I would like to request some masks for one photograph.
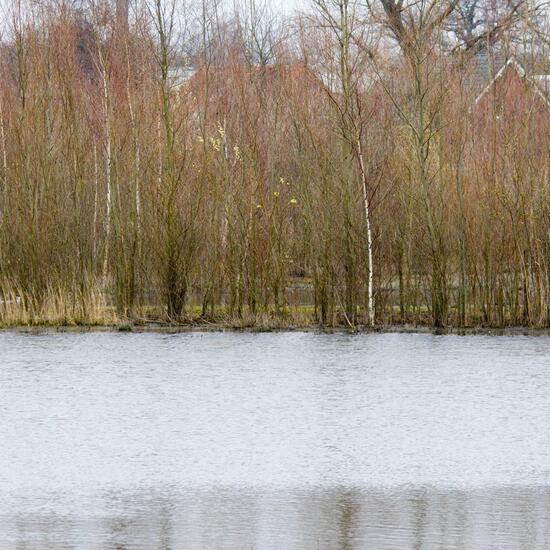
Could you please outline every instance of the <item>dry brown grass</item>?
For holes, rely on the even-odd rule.
[[[57,288],[49,287],[39,293],[32,293],[16,287],[5,282],[1,285],[0,314],[0,326],[7,327],[45,325],[43,326],[112,325],[119,321],[113,308],[107,306],[104,296],[99,290],[93,288],[82,291],[74,289],[68,290]]]

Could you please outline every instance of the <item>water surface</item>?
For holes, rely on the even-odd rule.
[[[79,333],[0,333],[0,548],[238,549],[548,548],[550,539],[550,339],[543,337],[440,336],[395,334],[365,335],[297,333],[255,334],[220,333],[156,334]]]

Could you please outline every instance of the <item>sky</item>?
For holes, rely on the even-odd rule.
[[[311,5],[311,0],[266,0],[274,12],[278,12],[289,15],[293,13],[296,9],[302,10]],[[17,0],[0,0],[0,41],[9,27],[11,18],[8,14],[15,8]],[[21,0],[22,5],[35,2],[39,4],[40,0]],[[228,3],[239,3],[239,0],[227,0]],[[198,2],[201,0],[187,0],[193,2]],[[260,3],[263,0],[256,0]],[[64,0],[56,0],[60,2]]]
[[[302,9],[309,4],[307,0],[271,0],[271,4],[274,9],[279,10],[285,13],[291,12],[296,9]]]
[[[268,0],[274,10],[280,10],[278,11],[288,12],[293,10],[298,7],[301,8],[307,4],[309,0]],[[4,7],[11,6],[15,5],[15,0],[0,0],[0,7]]]

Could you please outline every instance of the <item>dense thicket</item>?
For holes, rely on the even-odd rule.
[[[478,95],[501,67],[500,57],[513,54],[531,74],[545,73],[544,14],[527,2],[438,1],[406,3],[383,0],[364,6],[347,0],[315,1],[308,12],[283,22],[251,3],[230,15],[214,4],[184,6],[164,0],[131,3],[129,20],[123,4],[92,0],[78,3],[53,2],[13,11],[0,53],[0,319],[4,323],[70,322],[93,323],[118,319],[223,320],[239,323],[379,324],[417,322],[439,325],[550,325],[550,107],[538,83],[545,79],[501,77],[479,101]]]

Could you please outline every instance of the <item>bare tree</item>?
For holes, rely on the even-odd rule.
[[[123,29],[127,29],[128,25],[129,13],[129,0],[116,0],[116,18],[118,26]]]
[[[280,17],[274,13],[268,0],[246,0],[235,7],[235,12],[238,36],[241,43],[244,55],[249,64],[264,66],[273,61],[276,54],[277,45],[281,42],[282,33]]]
[[[374,185],[369,179],[364,143],[367,121],[364,116],[368,111],[363,108],[362,97],[364,92],[361,88],[365,81],[365,63],[360,54],[365,52],[356,48],[355,43],[360,42],[365,45],[364,24],[357,12],[359,4],[351,0],[313,0],[320,14],[322,27],[328,28],[334,37],[338,61],[338,71],[337,76],[338,88],[336,92],[326,85],[325,89],[338,116],[340,130],[345,146],[345,155],[352,163],[351,175],[353,172],[353,163],[358,174],[363,202],[368,264],[368,281],[367,288],[369,325],[374,326],[376,319],[374,296],[374,243],[372,227],[372,207],[371,202]]]

